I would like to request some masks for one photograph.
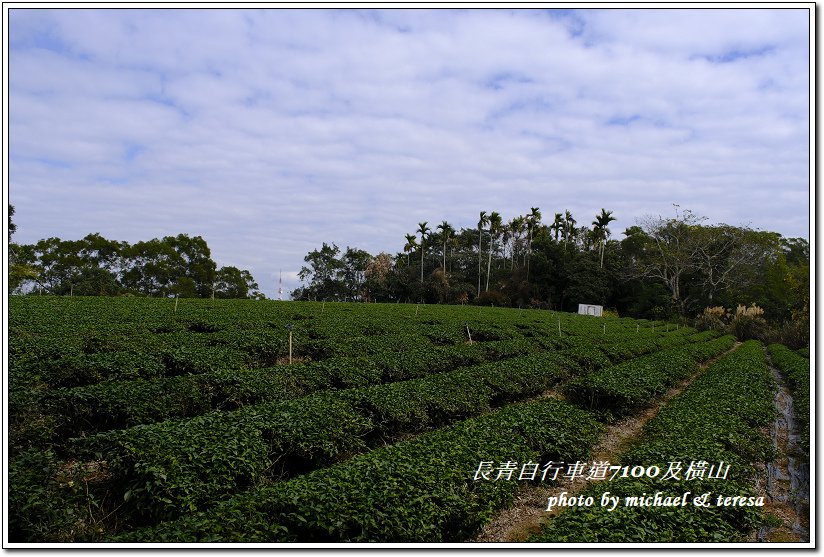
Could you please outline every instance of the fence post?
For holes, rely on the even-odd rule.
[[[285,326],[288,331],[289,354],[288,361],[289,364],[292,364],[292,331],[294,326],[292,324],[288,324]]]

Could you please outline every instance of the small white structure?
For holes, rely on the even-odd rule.
[[[586,304],[579,304],[578,314],[585,315],[598,316],[602,316],[603,306],[598,305]]]

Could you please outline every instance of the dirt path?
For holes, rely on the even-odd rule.
[[[518,492],[511,506],[498,512],[491,522],[484,527],[470,542],[522,542],[532,535],[539,533],[542,521],[554,515],[557,511],[546,512],[547,497],[560,495],[565,490],[570,497],[587,486],[588,481],[577,477],[574,481],[564,480],[552,486],[545,486],[524,484]],[[604,461],[617,462],[619,456],[637,437],[645,424],[653,418],[668,401],[682,391],[713,362],[728,352],[721,355],[702,365],[697,373],[669,390],[652,405],[640,414],[634,415],[609,425],[598,444],[594,448],[588,462]],[[542,396],[552,396],[562,398],[557,391],[549,391]],[[734,349],[741,343],[737,343],[730,351]]]

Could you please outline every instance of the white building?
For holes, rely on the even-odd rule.
[[[603,306],[598,305],[586,304],[579,304],[578,314],[585,315],[598,316],[602,316]]]

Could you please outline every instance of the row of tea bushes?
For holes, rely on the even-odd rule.
[[[534,355],[432,375],[423,378],[360,389],[322,392],[295,400],[250,406],[231,413],[213,413],[184,421],[170,421],[101,434],[77,441],[76,455],[87,458],[106,459],[114,488],[122,491],[128,503],[122,512],[134,512],[143,520],[162,520],[211,505],[241,488],[258,483],[262,475],[273,480],[325,466],[393,440],[398,435],[439,428],[449,423],[489,411],[493,406],[535,395],[556,384],[570,374],[570,367],[559,355],[540,353]]]
[[[685,344],[677,344],[673,347],[607,367],[603,367],[573,380],[565,386],[565,392],[570,400],[608,419],[624,416],[649,404],[653,399],[662,394],[669,388],[698,371],[698,363],[703,362],[729,349],[734,343],[734,337],[726,336],[715,340]]]
[[[661,474],[656,477],[622,478],[594,483],[582,493],[599,501],[606,491],[621,501],[612,512],[599,505],[569,508],[547,521],[541,533],[530,540],[541,542],[740,542],[761,522],[761,507],[718,504],[718,496],[742,496],[755,504],[754,486],[757,464],[771,460],[775,451],[764,430],[774,418],[773,398],[775,387],[767,368],[762,347],[757,341],[748,341],[713,364],[679,395],[673,398],[644,429],[639,441],[619,459],[622,466],[660,467]],[[689,491],[687,506],[626,506],[626,498],[659,493],[661,498],[682,496]],[[703,462],[706,466],[704,475],[687,480],[688,465]],[[711,466],[730,465],[725,478],[710,479]],[[709,492],[709,507],[695,507],[693,498]],[[670,479],[664,479],[671,463],[683,464],[681,470]]]
[[[183,518],[110,538],[113,542],[296,542],[359,541],[382,542],[431,542],[463,540],[489,519],[494,510],[510,501],[518,484],[512,481],[473,481],[473,475],[481,460],[531,462],[585,458],[598,437],[602,427],[586,412],[556,399],[542,399],[533,402],[516,404],[385,448],[379,448],[340,464],[266,487],[250,490],[205,512],[194,513]]]
[[[10,413],[13,423],[21,423],[34,412],[40,417],[36,428],[29,428],[24,432],[14,427],[18,448],[30,444],[45,446],[66,438],[172,419],[193,417],[214,410],[231,410],[247,405],[295,398],[321,390],[353,388],[403,380],[451,370],[460,367],[525,355],[535,350],[534,345],[523,339],[516,339],[447,347],[432,346],[410,349],[406,352],[388,352],[371,356],[330,358],[319,362],[305,362],[247,371],[228,370],[161,378],[154,380],[119,381],[68,389],[55,389],[17,394],[10,402]]]

